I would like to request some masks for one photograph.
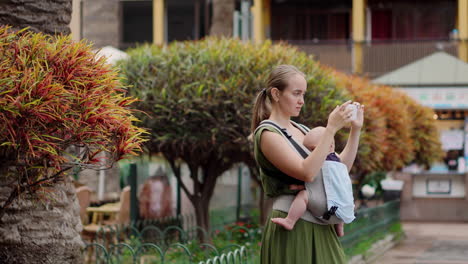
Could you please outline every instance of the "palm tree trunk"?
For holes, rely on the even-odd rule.
[[[69,24],[71,19],[72,5],[72,0],[1,0],[0,3],[0,24],[5,25],[9,25],[13,27],[13,29],[21,29],[26,27],[30,27],[30,30],[37,32],[43,32],[47,34],[70,34]]]
[[[39,201],[26,195],[17,199],[7,208],[0,224],[0,259],[2,263],[82,263],[81,254],[81,249],[83,245],[80,234],[82,227],[79,216],[79,206],[76,198],[74,186],[69,178],[65,177],[64,181],[59,183],[54,186],[53,195],[49,201]],[[4,186],[0,188],[0,204],[4,204],[11,192],[13,188]],[[9,178],[7,182],[12,181]]]
[[[82,227],[79,216],[79,206],[77,201],[74,187],[68,177],[64,175],[64,181],[55,184],[48,200],[39,199],[34,195],[24,194],[11,203],[0,220],[0,263],[82,263],[81,250],[84,246],[80,234]],[[50,34],[70,34],[69,24],[71,19],[72,5],[72,0],[0,0],[0,24],[9,25],[14,29],[21,29],[27,27],[32,31]],[[13,190],[12,185],[0,185],[0,205],[4,205]],[[3,183],[12,182],[13,178],[2,177]]]
[[[213,12],[211,28],[210,29],[210,35],[232,37],[233,21],[233,13],[235,9],[235,0],[213,0],[212,7]]]

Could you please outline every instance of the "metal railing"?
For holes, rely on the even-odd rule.
[[[84,252],[87,263],[194,263],[207,264],[212,263],[227,264],[258,263],[259,252],[248,247],[248,251],[240,245],[255,245],[259,243],[262,232],[262,228],[249,228],[237,225],[225,226],[221,229],[214,229],[207,231],[195,226],[191,229],[184,230],[179,226],[168,226],[164,229],[151,225],[145,225],[142,230],[130,225],[120,230],[112,227],[98,231],[95,242],[87,245]],[[356,220],[349,224],[345,225],[345,236],[340,239],[345,251],[349,252],[361,242],[380,233],[388,232],[388,228],[398,223],[400,218],[400,200],[395,200],[376,207],[359,210],[356,214]],[[221,248],[217,248],[213,245],[197,241],[199,232],[202,232],[204,237],[210,240],[220,239],[224,241],[235,241],[240,244],[230,244]],[[203,251],[204,261],[195,260],[196,251]],[[177,262],[172,262],[174,253],[178,254]]]
[[[374,41],[363,46],[363,59],[364,73],[371,78],[374,78],[397,69],[431,54],[439,51],[443,51],[454,56],[457,56],[458,42],[454,41],[440,40],[428,40],[424,41]]]
[[[351,248],[360,242],[380,231],[385,231],[387,228],[400,221],[400,200],[394,200],[377,207],[362,209],[357,211],[355,220],[351,223],[345,225],[345,235],[340,240],[344,248],[347,249]]]
[[[204,250],[208,259],[204,261],[194,261],[195,255],[186,245],[179,243],[175,243],[165,248],[149,243],[144,243],[137,246],[133,246],[127,243],[112,244],[107,248],[98,243],[86,244],[84,252],[89,252],[91,248],[94,253],[88,255],[85,261],[86,263],[107,264],[121,264],[168,263],[191,264],[195,263],[204,264],[216,263],[223,264],[247,264],[251,258],[251,254],[245,246],[241,246],[236,244],[232,244],[220,249],[210,244],[200,244],[200,248]],[[173,254],[177,254],[177,258],[174,258]]]
[[[235,250],[207,260],[205,261],[199,262],[199,264],[241,264],[254,263],[251,261],[249,261],[249,254],[245,246],[243,246],[238,249]]]
[[[315,60],[319,61],[320,63],[334,68],[340,71],[348,73],[352,73],[352,44],[344,42],[338,43],[322,43],[316,44],[311,41],[289,41],[289,43],[295,46],[300,50],[305,52],[305,53],[313,55]]]
[[[161,264],[167,263],[192,264],[196,263],[201,264],[248,264],[252,263],[251,259],[251,254],[245,246],[242,246],[233,244],[226,247],[222,250],[218,250],[213,246],[209,244],[202,244],[201,246],[206,248],[208,252],[207,255],[213,255],[206,260],[202,261],[194,261],[194,256],[188,247],[180,243],[174,244],[170,247],[164,250],[157,246],[149,243],[146,243],[134,248],[128,244],[122,243],[113,246],[109,251],[101,245],[96,243],[86,245],[85,251],[91,247],[95,247],[101,251],[92,261],[97,264],[111,264],[115,263],[136,264],[156,263]],[[184,257],[179,257],[176,261],[168,255],[171,249],[180,251]]]
[[[92,243],[87,244],[83,251],[85,258],[85,263],[173,263],[167,261],[178,261],[174,263],[198,263],[197,259],[211,259],[211,262],[205,263],[247,263],[246,260],[249,260],[253,252],[248,252],[243,246],[233,243],[218,248],[213,244],[188,239],[191,231],[185,231],[176,226],[171,226],[163,230],[152,226],[147,229],[153,231],[157,236],[149,240],[144,237],[144,231],[140,232],[136,229],[132,229],[133,234],[126,238],[115,236],[110,237],[118,237],[121,239],[112,241],[108,238],[103,240],[97,239]],[[236,226],[228,228],[207,232],[198,227],[193,231],[202,231],[206,237],[212,240],[219,239],[223,241],[236,241],[244,244],[251,245],[254,241],[259,240],[259,234],[261,234],[261,229],[257,228],[250,229],[242,226]],[[169,231],[176,231],[178,236],[175,236]]]
[[[125,224],[104,225],[99,228],[94,236],[94,240],[106,244],[116,243],[124,241],[133,237],[137,237],[143,241],[154,243],[159,245],[177,242],[185,243],[187,241],[193,240],[199,238],[200,231],[206,239],[213,233],[224,229],[226,225],[234,223],[239,220],[236,212],[237,206],[232,206],[210,211],[210,230],[204,230],[196,224],[196,218],[195,214],[179,215],[179,216],[139,220]],[[241,206],[241,220],[251,219],[250,212],[254,205],[246,205]]]
[[[438,51],[444,51],[453,56],[457,56],[459,42],[447,40],[394,40],[390,41],[370,41],[363,44],[363,74],[372,79],[392,71]],[[352,73],[353,43],[349,41],[325,43],[321,42],[315,43],[312,41],[286,41],[308,54],[312,54],[316,60],[323,64],[347,73]]]
[[[251,229],[241,226],[235,226],[229,229],[224,228],[220,229],[212,229],[211,231],[207,231],[200,227],[196,227],[186,230],[183,229],[178,226],[169,226],[164,229],[151,225],[146,226],[140,230],[131,225],[120,228],[115,226],[109,226],[101,227],[97,232],[94,241],[105,245],[124,243],[129,240],[137,240],[143,243],[151,243],[159,246],[166,247],[174,243],[187,243],[191,241],[200,239],[200,232],[204,241],[217,236],[224,235],[227,240],[231,240],[234,234],[238,232],[243,234],[243,237],[248,241],[252,240],[258,232],[256,229]]]

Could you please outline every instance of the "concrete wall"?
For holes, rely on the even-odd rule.
[[[93,42],[95,47],[98,48],[110,45],[114,47],[119,47],[120,37],[120,19],[119,0],[82,0],[83,7],[82,12],[82,23],[83,27],[82,30],[83,34],[81,37],[89,40]]]
[[[102,200],[118,200],[120,196],[120,177],[119,168],[117,163],[115,163],[113,168],[104,171],[105,178],[104,189],[104,195]],[[90,169],[86,169],[79,173],[78,181],[83,184],[91,188],[93,192],[91,196],[91,201],[98,201],[99,177],[100,171]]]
[[[438,197],[435,195],[424,197],[415,197],[414,190],[418,190],[420,188],[414,186],[416,181],[414,181],[416,175],[404,173],[394,174],[396,179],[405,181],[401,197],[401,203],[400,212],[402,220],[419,221],[461,221],[468,222],[468,194],[468,174],[464,174],[460,179],[462,180],[465,189],[463,198],[455,197],[451,198],[445,197]]]

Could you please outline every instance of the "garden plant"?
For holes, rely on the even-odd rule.
[[[3,25],[0,30],[0,175],[1,183],[0,189],[0,258],[8,263],[31,263],[35,261],[46,263],[48,258],[58,262],[67,259],[69,263],[79,262],[81,243],[79,232],[80,227],[75,194],[69,176],[73,168],[90,168],[99,169],[112,166],[113,162],[128,156],[137,155],[141,150],[145,131],[134,124],[137,120],[131,105],[136,99],[126,96],[124,88],[116,71],[101,58],[96,57],[90,44],[83,42],[74,43],[66,36],[55,37],[25,30],[14,31]]]

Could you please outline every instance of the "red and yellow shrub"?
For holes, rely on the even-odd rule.
[[[90,45],[84,42],[74,43],[67,37],[56,37],[25,31],[15,32],[6,27],[0,27],[0,167],[4,172],[13,169],[19,178],[26,176],[29,185],[67,167],[78,165],[103,165],[96,156],[101,151],[109,152],[110,156],[106,164],[130,155],[136,155],[141,149],[143,130],[133,124],[136,119],[130,106],[136,99],[127,97],[117,74],[102,58],[97,58]]]

